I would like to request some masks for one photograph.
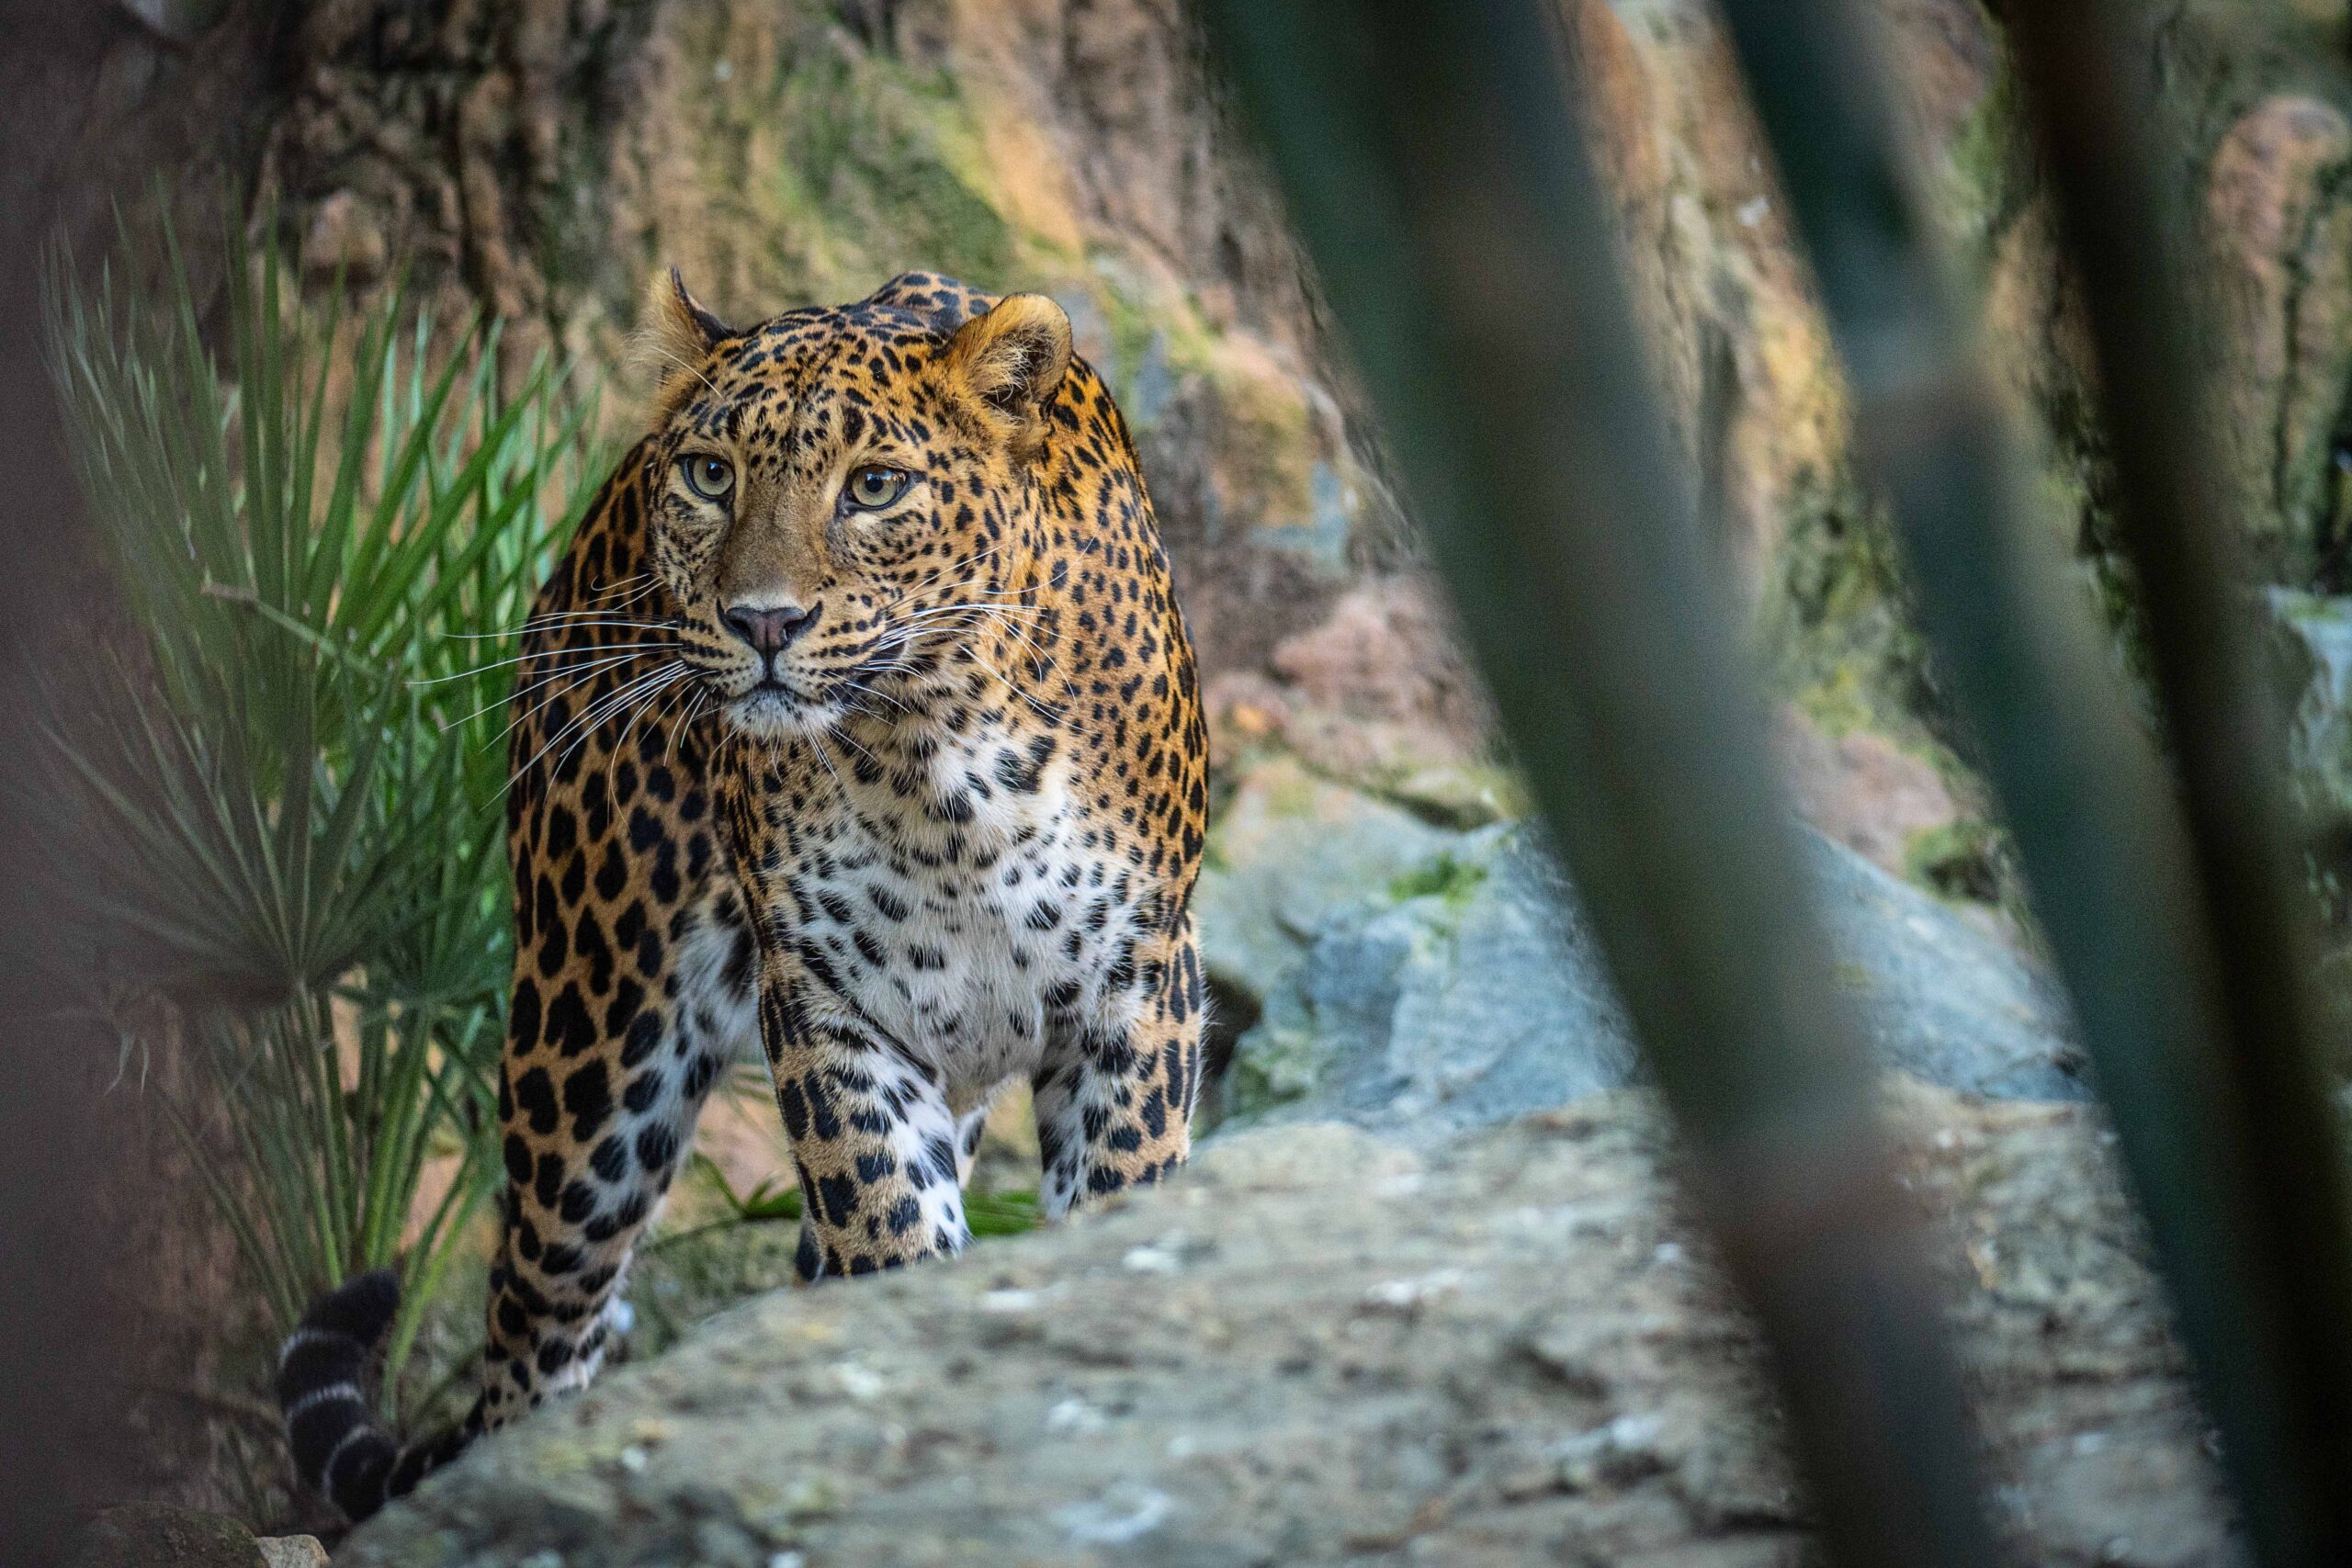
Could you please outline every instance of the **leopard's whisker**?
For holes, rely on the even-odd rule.
[[[634,583],[639,584],[616,601],[616,604],[625,604],[656,590],[660,585],[655,574],[649,570],[638,572],[606,584],[594,593],[592,602],[600,603],[614,596],[621,589]]]
[[[1017,615],[1042,619],[1048,614],[1043,610],[1022,605],[988,604],[967,602],[929,607],[907,613],[900,620],[901,625],[916,625],[943,616],[986,612]]]
[[[968,603],[916,612],[880,632],[859,660],[860,664],[871,662],[876,656],[892,653],[911,646],[921,635],[942,628],[943,622],[951,626],[958,617],[979,617],[982,625],[988,615],[1043,617],[1044,612],[1024,607],[981,604]]]
[[[835,768],[822,744],[821,737],[812,731],[810,737],[812,750],[832,777],[837,788],[846,799],[848,793],[847,786]]]
[[[557,758],[550,771],[560,771],[573,754],[605,725],[631,707],[639,700],[661,690],[684,671],[682,664],[674,663],[637,677],[616,692],[590,704],[578,719],[566,727],[566,731],[577,730],[571,742]]]
[[[855,672],[861,666],[853,668],[852,673],[843,682],[850,690],[861,695],[873,697],[888,703],[902,716],[911,711],[899,698],[871,684],[871,681],[896,671],[888,666],[872,671],[863,679]],[[883,716],[861,708],[854,711],[877,719]]]
[[[609,705],[626,698],[636,685],[659,671],[626,677],[620,685],[590,697],[582,705],[580,712],[571,716],[548,736],[537,753],[523,765],[525,771],[532,766],[551,749],[583,726],[593,728],[593,720]],[[549,697],[541,706],[551,705],[562,692]]]
[[[619,628],[674,632],[680,629],[676,622],[650,622],[604,617],[594,612],[580,612],[576,616],[571,613],[525,624],[509,631],[476,633],[442,633],[444,638],[458,640],[501,640],[540,631]]]
[[[977,634],[972,642],[962,646],[962,650],[1042,717],[1057,717],[1056,711],[1032,693],[1023,682],[1013,680],[978,649]],[[1059,660],[1048,656],[1009,621],[999,626],[1001,631],[1015,639],[1029,651],[1033,660],[1048,667],[1039,680],[1054,680],[1059,675]]]
[[[662,619],[650,622],[632,618],[607,609],[553,613],[526,623],[517,628],[517,635],[553,631],[616,627],[657,628],[674,632],[681,629],[681,622],[674,619]]]
[[[832,731],[835,737],[853,749],[870,764],[879,766],[872,753],[847,733],[845,729],[837,726]],[[854,705],[846,705],[849,714],[871,716],[867,710]]]
[[[557,730],[510,778],[510,784],[533,769],[550,750],[574,730],[580,730],[579,739],[585,739],[610,712],[617,711],[617,705],[629,700],[642,684],[684,668],[683,664],[675,662],[631,679],[616,690],[592,700],[564,726]],[[560,767],[571,751],[569,747],[555,766]]]
[[[904,592],[882,613],[887,614],[930,588],[942,576],[950,570],[967,569],[1001,552],[1006,546],[1003,542],[967,558],[944,564],[929,575],[925,580]]]
[[[1038,646],[1030,634],[1030,629],[1025,629],[1007,619],[1000,626],[1001,631],[1028,649],[1033,658],[1047,665],[1049,673],[1047,679],[1059,674],[1059,658]]]
[[[479,676],[502,668],[539,660],[550,660],[571,657],[590,658],[629,650],[673,648],[679,645],[673,642],[612,645],[608,644],[574,649],[538,649],[490,662],[461,671],[436,677],[413,679],[406,683],[413,688],[423,688]]]
[[[693,374],[714,397],[723,396],[699,363],[686,359],[664,345],[653,344],[652,347],[657,359]]]
[[[1011,591],[990,590],[981,597],[973,600],[945,601],[933,604],[919,606],[913,613],[922,613],[926,611],[958,608],[967,604],[994,603],[1036,611],[1036,607],[1028,602],[1028,590]],[[976,579],[928,591],[945,595],[981,586]],[[896,606],[889,614],[900,613]]]
[[[662,708],[656,721],[658,725],[668,726],[671,714],[691,705],[687,700],[700,689],[699,682],[688,682],[680,686],[679,690]],[[676,729],[671,728],[671,750],[674,751]]]
[[[626,750],[630,735],[662,694],[687,673],[684,664],[678,663],[672,667],[669,679],[656,684],[635,704],[628,722],[614,743],[607,765],[607,777],[611,776],[615,765]]]
[[[594,660],[585,665],[559,670],[525,684],[441,727],[444,732],[469,723],[502,706],[516,701],[528,694],[566,677],[586,678],[604,669],[648,656],[652,650],[623,652]]]
[[[615,617],[620,614],[622,606],[592,600],[576,607],[549,609],[535,612],[519,624],[525,626],[554,624],[558,622]],[[632,597],[639,596],[646,590],[639,590]]]
[[[706,700],[709,694],[709,688],[700,682],[691,682],[688,690],[692,700],[685,705],[685,714],[672,729],[668,747],[665,752],[665,763],[675,759],[680,739],[702,715]]]
[[[645,653],[633,653],[602,660],[583,671],[558,671],[559,676],[575,677],[560,689],[551,693],[526,710],[514,716],[497,736],[484,746],[504,740],[516,728],[560,699],[610,672],[614,667],[631,660],[647,657]]]

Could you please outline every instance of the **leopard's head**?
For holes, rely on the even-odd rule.
[[[907,684],[930,676],[986,629],[1020,626],[1036,613],[1035,558],[1046,543],[1035,469],[1054,424],[1053,401],[1071,362],[1070,323],[1060,307],[1041,295],[1013,294],[995,302],[941,278],[909,274],[857,305],[793,310],[746,331],[729,327],[696,302],[673,270],[655,287],[645,343],[662,371],[646,474],[651,560],[676,609],[682,656],[740,731],[771,738],[825,732],[858,712],[887,714]]]

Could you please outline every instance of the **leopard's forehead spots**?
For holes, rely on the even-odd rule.
[[[673,437],[697,436],[741,446],[753,459],[784,466],[815,457],[833,446],[887,434],[910,439],[906,422],[917,412],[915,378],[944,340],[947,323],[913,310],[868,303],[851,307],[816,308],[786,312],[723,344],[715,352],[672,422]]]

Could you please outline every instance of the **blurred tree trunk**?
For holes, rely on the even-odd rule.
[[[85,1515],[153,1480],[132,1387],[159,1365],[164,1340],[186,1352],[184,1308],[224,1307],[218,1288],[175,1303],[167,1293],[207,1239],[198,1200],[171,1185],[168,1137],[118,1079],[117,1043],[90,1013],[93,998],[68,979],[78,958],[59,938],[51,851],[63,825],[30,814],[47,754],[34,654],[88,650],[107,615],[107,602],[78,554],[77,500],[42,355],[40,282],[59,218],[83,237],[96,234],[113,199],[164,171],[156,150],[212,118],[217,103],[156,101],[138,62],[157,59],[152,28],[111,7],[0,0],[0,441],[9,455],[9,481],[0,489],[0,616],[11,632],[0,655],[0,1203],[7,1237],[0,1257],[0,1562],[65,1562]],[[238,62],[211,80],[245,80],[256,67],[249,40],[222,39],[221,53]],[[189,1376],[185,1355],[172,1375]]]

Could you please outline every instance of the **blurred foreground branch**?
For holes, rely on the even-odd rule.
[[[2148,133],[2163,120],[2128,88],[2122,30],[2096,6],[2010,8],[2093,325],[2120,490],[2125,547],[2144,594],[2150,660],[2184,779],[2178,797],[2029,496],[1997,400],[1895,151],[1900,134],[1862,6],[1729,0],[1725,12],[1811,254],[1853,388],[1858,446],[1870,477],[1891,496],[1929,641],[1979,740],[2116,1123],[2257,1549],[2271,1564],[2352,1562],[2352,1294],[2340,1165],[2311,1049],[2305,944],[2289,874],[2276,777],[2283,763],[2243,642],[2219,464],[2189,333],[2188,296],[2169,253]]]
[[[1484,5],[1225,2],[1212,8],[1219,39],[1266,134],[1301,229],[1368,382],[1539,801],[1558,835],[1611,969],[1693,1153],[1699,1196],[1770,1343],[1825,1537],[1838,1562],[1917,1567],[1992,1562],[1991,1539],[1975,1511],[1968,1424],[1870,1115],[1870,1080],[1810,908],[1790,815],[1769,779],[1758,705],[1736,671],[1729,598],[1708,571],[1646,379],[1602,204],[1564,97],[1557,41],[1544,7],[1527,0]]]

